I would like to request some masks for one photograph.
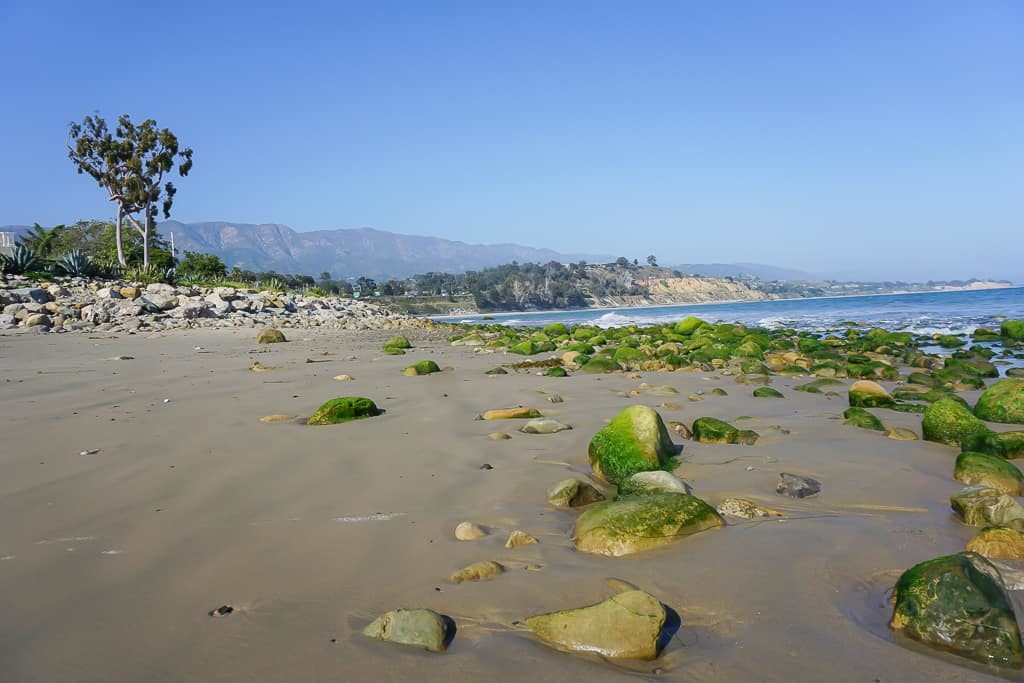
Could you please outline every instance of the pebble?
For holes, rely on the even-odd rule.
[[[488,535],[488,532],[482,527],[469,521],[463,521],[458,524],[455,529],[454,534],[456,538],[461,541],[473,541]]]

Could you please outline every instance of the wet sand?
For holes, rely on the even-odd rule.
[[[993,670],[892,640],[885,625],[891,611],[886,592],[904,568],[925,559],[962,549],[975,531],[956,522],[949,510],[955,449],[931,443],[898,441],[841,424],[846,399],[789,391],[800,379],[773,378],[786,400],[751,398],[752,387],[704,372],[585,375],[559,379],[519,373],[485,377],[483,370],[521,357],[484,354],[411,335],[417,347],[404,357],[380,354],[384,333],[305,332],[286,344],[257,347],[251,330],[197,330],[154,337],[14,334],[0,336],[0,675],[3,681],[507,681],[622,680],[637,676],[673,681],[1000,681]],[[736,523],[636,556],[615,559],[576,553],[568,539],[575,515],[546,504],[547,487],[573,473],[586,474],[589,437],[621,408],[637,401],[657,408],[666,421],[716,416],[763,434],[756,447],[685,443],[677,475],[713,506],[726,496],[742,496],[786,512],[781,520]],[[683,625],[658,661],[622,664],[552,651],[515,624],[531,614],[591,604],[611,595],[607,576],[630,581],[678,612]],[[399,607],[427,607],[452,617],[459,629],[446,655],[431,654],[364,638],[359,630],[381,612]],[[387,412],[376,418],[326,427],[258,422],[269,413],[307,416],[329,397],[367,395]],[[552,436],[514,432],[521,423],[473,420],[484,409],[530,405],[575,428]],[[818,497],[795,502],[773,492],[780,471],[810,475],[824,484]],[[509,571],[489,581],[451,585],[445,579],[453,571],[478,560],[499,560]],[[427,357],[455,370],[425,377],[402,377],[401,368]],[[492,528],[490,537],[459,543],[451,532],[464,519]],[[642,382],[675,386],[678,397],[623,396]],[[920,431],[920,415],[873,410],[886,424]],[[503,541],[513,527],[536,535],[540,544],[507,551]],[[253,359],[281,370],[257,373],[246,370]],[[236,610],[213,619],[206,613],[225,603]],[[492,431],[508,431],[511,440],[489,441]],[[685,398],[699,389],[708,393],[700,403]],[[550,404],[543,392],[558,393],[565,402]],[[356,377],[349,383],[332,379],[341,372]]]

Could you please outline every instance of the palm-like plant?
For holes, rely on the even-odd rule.
[[[58,225],[51,229],[47,229],[35,223],[32,229],[20,238],[19,243],[34,252],[40,257],[49,257],[57,245],[57,241],[61,234],[65,230],[65,225]]]
[[[10,255],[0,255],[0,268],[4,273],[19,275],[43,268],[43,263],[36,252],[20,243],[15,245]]]
[[[95,265],[90,257],[79,250],[73,250],[64,254],[58,262],[59,268],[67,274],[74,277],[86,277],[92,274],[95,270]]]

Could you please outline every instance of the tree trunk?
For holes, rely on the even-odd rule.
[[[148,214],[148,209],[145,224],[145,228],[142,235],[143,243],[143,267],[148,268],[150,263],[149,254],[149,240],[151,219]]]
[[[118,263],[122,266],[126,266],[126,261],[123,248],[121,230],[122,224],[123,210],[119,205],[117,212],[115,223],[115,238]]]

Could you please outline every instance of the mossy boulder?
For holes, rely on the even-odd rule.
[[[325,402],[308,420],[307,425],[330,425],[379,415],[380,411],[371,399],[360,397],[340,397]]]
[[[756,388],[752,393],[753,397],[764,398],[784,398],[784,395],[776,389],[765,386]]]
[[[541,352],[540,344],[531,340],[527,340],[515,344],[509,347],[507,351],[520,355],[534,355]]]
[[[1002,493],[1015,496],[1021,494],[1024,481],[1024,476],[1016,466],[1000,457],[984,453],[966,451],[957,456],[954,472],[954,478],[966,486],[986,486],[997,490]]]
[[[363,629],[362,634],[372,638],[421,648],[434,652],[444,652],[447,646],[448,636],[448,628],[445,618],[430,609],[398,609],[383,614]]]
[[[844,411],[843,415],[845,424],[851,425],[857,427],[877,431],[886,431],[883,423],[874,415],[865,409],[858,407],[852,407]]]
[[[1020,632],[1011,600],[995,567],[981,555],[968,552],[936,558],[917,565],[904,572],[896,584],[894,610],[890,625],[894,631],[913,639],[983,663],[1004,666],[1020,667],[1024,661]]]
[[[1019,430],[1003,432],[994,432],[987,429],[982,432],[976,432],[965,439],[961,445],[962,449],[987,453],[1005,458],[1017,458],[1024,457],[1024,430]]]
[[[591,357],[582,367],[583,372],[589,374],[602,374],[614,372],[620,370],[621,366],[615,360],[608,356],[602,355],[596,355]],[[582,355],[580,358],[586,357]]]
[[[860,407],[864,408],[875,407],[891,407],[895,404],[895,400],[882,386],[875,382],[870,380],[859,380],[852,385],[849,391],[849,403],[851,407]]]
[[[691,428],[694,439],[702,443],[723,444],[737,444],[740,430],[721,420],[710,417],[702,417],[695,420]]]
[[[545,373],[545,376],[559,378],[568,376],[567,371],[563,367],[559,366],[549,368]]]
[[[974,412],[975,416],[981,419],[993,422],[1004,423],[1024,424],[1024,379],[1004,379],[994,384],[983,393],[976,404]]]
[[[922,424],[922,433],[925,440],[967,448],[970,441],[978,437],[986,437],[991,431],[962,404],[956,401],[948,399],[941,399],[931,404],[924,413]]]
[[[684,537],[707,529],[724,526],[724,521],[712,507],[697,497],[683,493],[656,493],[650,495],[621,497],[615,500],[597,504],[589,508],[577,519],[573,532],[574,544],[579,551],[616,557],[635,553],[665,545]]]
[[[687,336],[693,334],[698,329],[706,325],[706,322],[696,317],[690,316],[676,323],[675,328],[676,334]]]
[[[1006,320],[1002,322],[1000,329],[1000,334],[1003,338],[1016,341],[1024,341],[1024,320]]]
[[[287,342],[285,335],[279,330],[275,328],[268,328],[260,330],[255,341],[260,344],[279,343]]]
[[[562,323],[553,323],[543,327],[543,332],[551,338],[556,338],[569,335],[570,331],[566,325]]]
[[[1024,529],[1024,507],[1014,497],[987,486],[968,486],[950,498],[951,507],[961,518],[965,524],[976,527],[997,526]]]
[[[442,371],[435,361],[431,360],[424,360],[413,364],[404,369],[402,374],[406,376],[413,376],[426,375]]]
[[[590,442],[588,450],[590,464],[594,471],[607,481],[618,484],[637,472],[664,469],[670,466],[676,450],[660,415],[652,408],[641,405],[633,405],[624,409],[607,425],[595,434]]]
[[[412,345],[408,338],[401,336],[397,336],[387,341],[383,346],[383,350],[394,349],[407,349],[412,348]]]
[[[664,606],[653,596],[638,590],[622,592],[600,603],[590,606],[528,617],[525,621],[526,627],[547,644],[561,651],[594,653],[611,659],[653,660],[658,656],[662,632],[667,616]]]

